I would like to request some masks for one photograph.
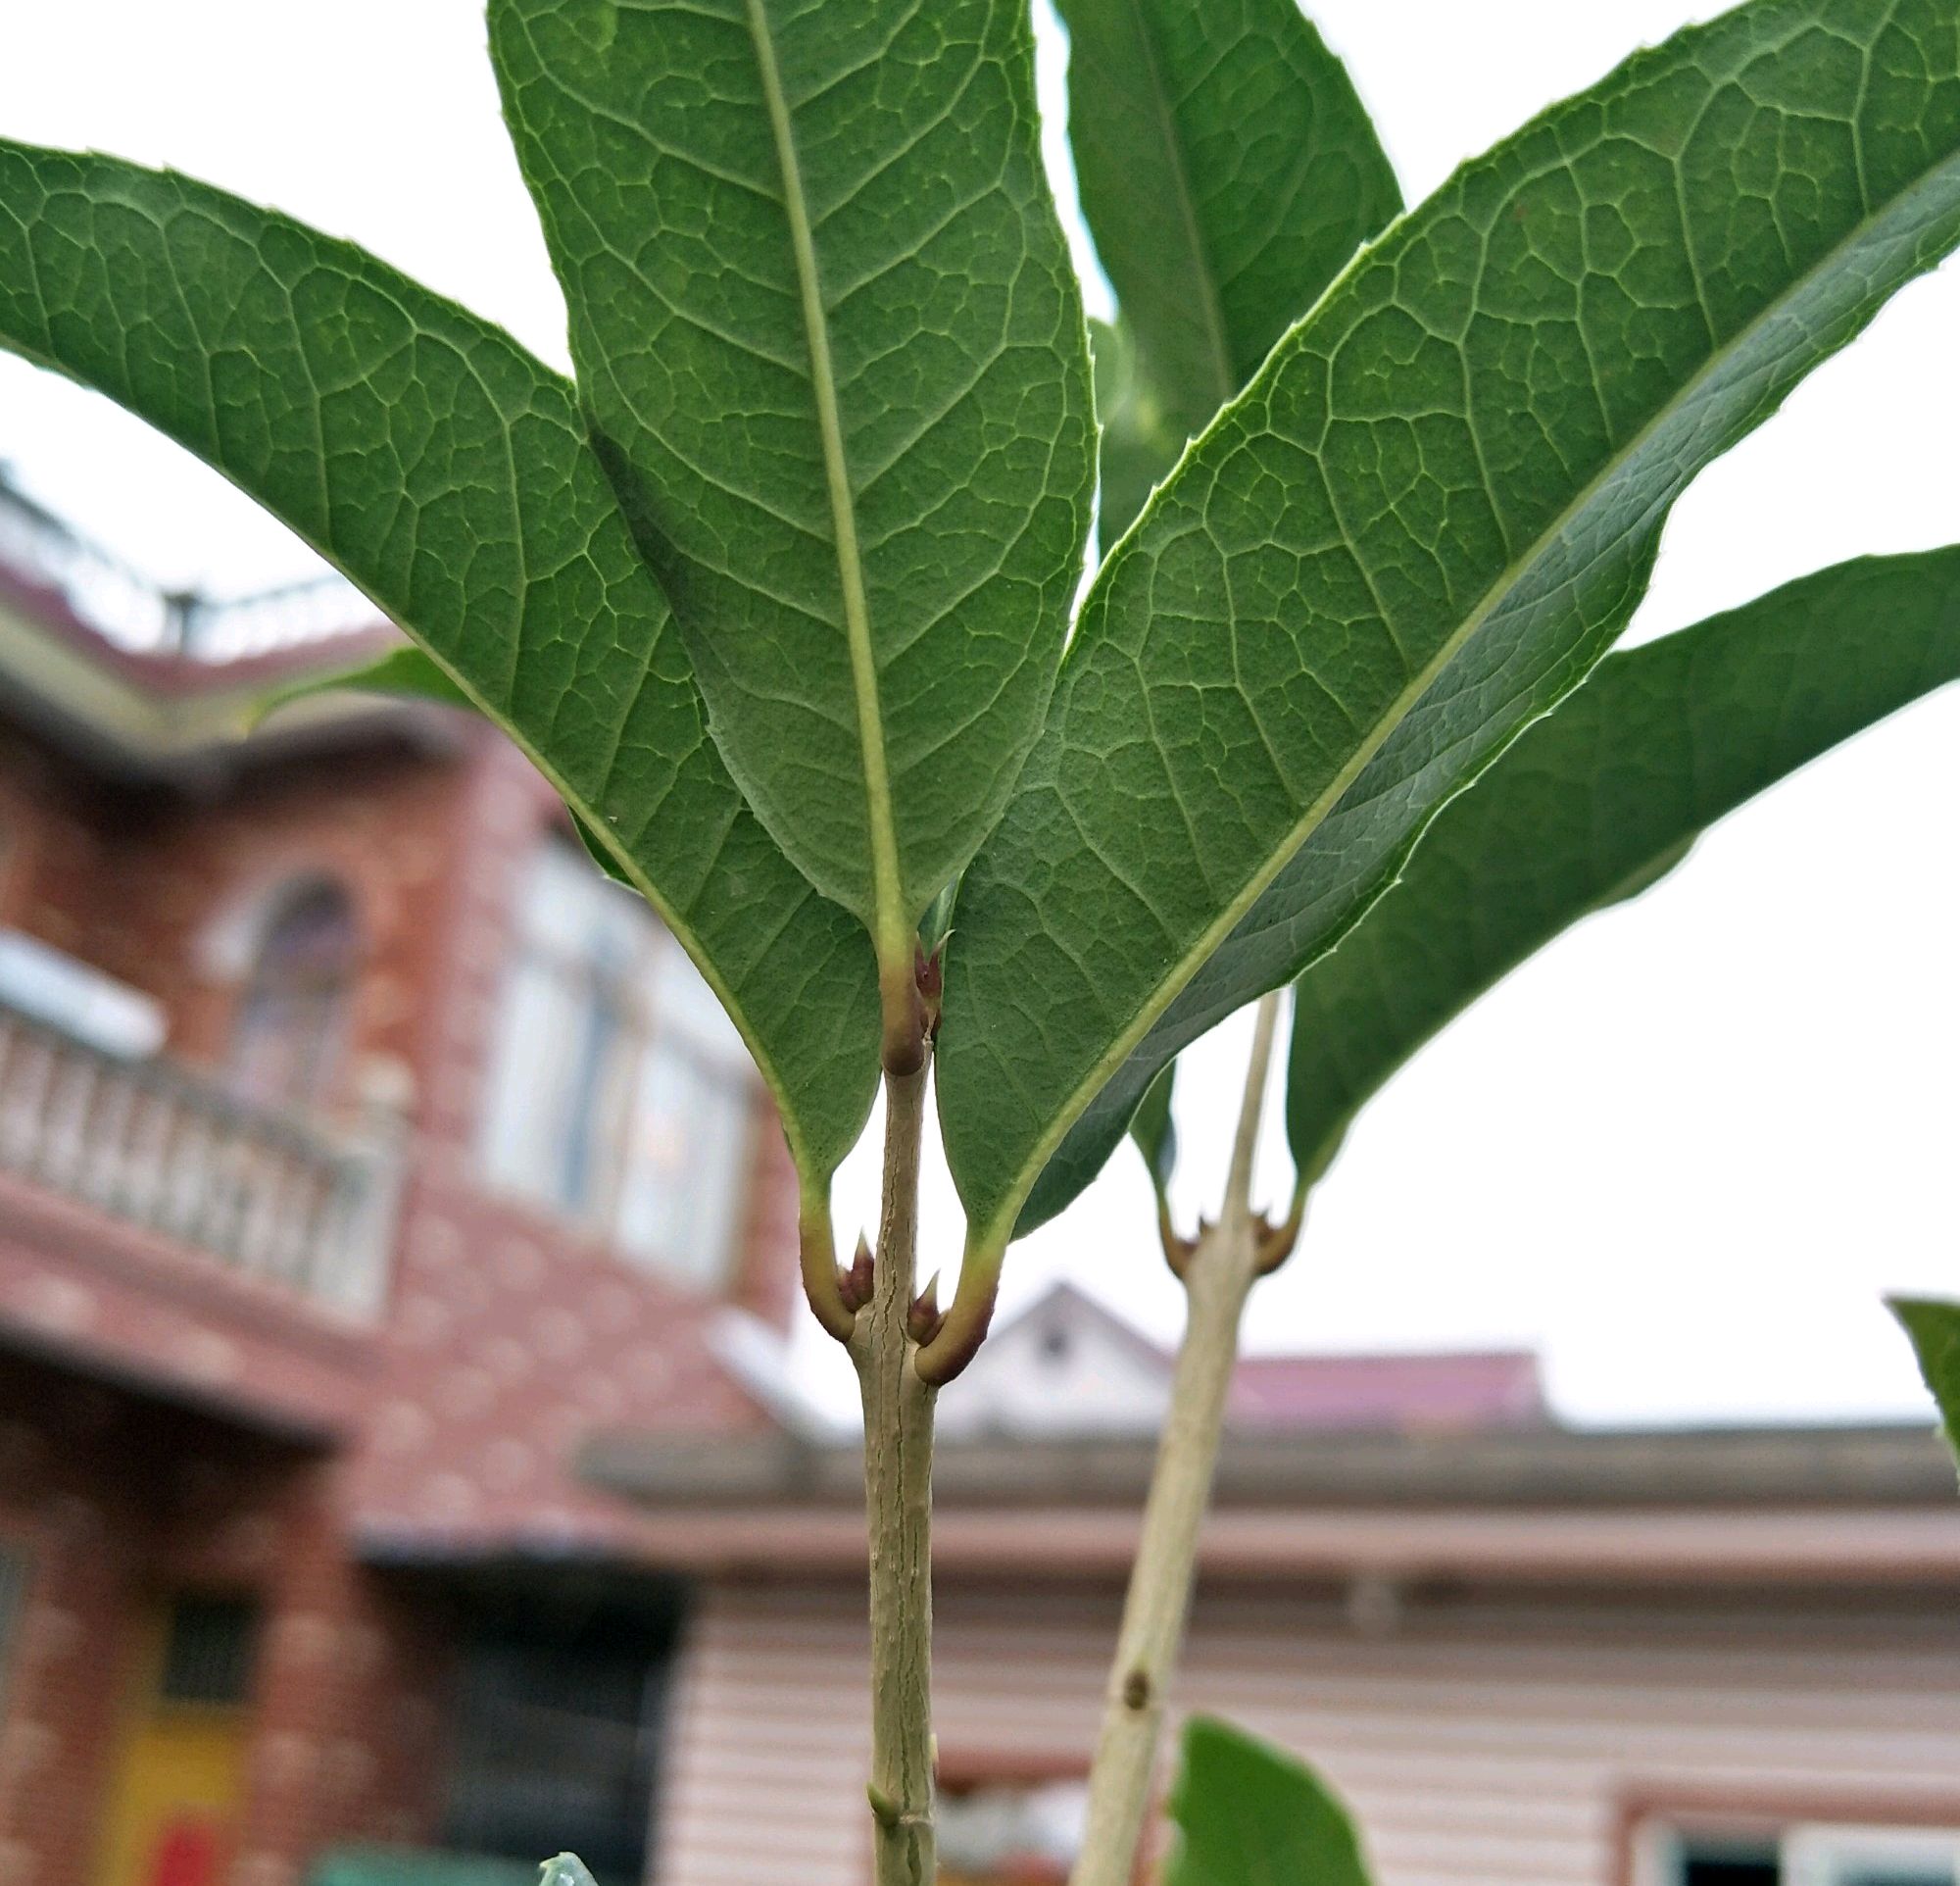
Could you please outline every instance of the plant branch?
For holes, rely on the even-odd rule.
[[[1179,1656],[1189,1607],[1200,1528],[1209,1498],[1245,1301],[1261,1267],[1267,1228],[1251,1208],[1250,1187],[1281,998],[1274,991],[1260,1002],[1221,1217],[1202,1231],[1183,1269],[1189,1310],[1126,1601],[1091,1779],[1084,1844],[1070,1886],[1130,1886],[1144,1826],[1168,1685]]]
[[[930,1680],[931,1613],[930,1488],[934,1390],[915,1372],[908,1324],[912,1318],[922,1119],[928,1072],[922,1065],[911,1072],[887,1071],[883,1208],[869,1302],[857,1315],[848,1347],[858,1374],[863,1408],[866,1496],[869,1534],[872,1751],[868,1795],[873,1818],[876,1886],[932,1886],[935,1874]]]

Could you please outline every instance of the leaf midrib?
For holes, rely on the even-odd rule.
[[[1865,196],[1866,213],[1800,275],[1703,360],[1702,365],[1588,481],[1494,580],[1473,610],[1376,720],[1375,728],[1321,795],[1313,801],[1261,869],[1171,967],[1179,973],[1162,975],[1154,993],[1067,1097],[1023,1162],[1015,1182],[989,1217],[968,1229],[965,1266],[982,1268],[1005,1247],[1033,1182],[1096,1094],[1112,1077],[1202,964],[1210,957],[1331,811],[1406,715],[1510,592],[1518,579],[1652,436],[1729,359],[1773,323],[1782,309],[1834,267],[1839,257],[1880,223],[1949,178],[1960,160],[1960,153],[1951,153],[1875,210]],[[1380,248],[1380,241],[1359,250],[1320,299],[1322,303]],[[1161,486],[1125,535],[1134,536],[1161,497]],[[1415,835],[1443,809],[1437,806]]]
[[[783,89],[764,0],[746,0],[746,11],[781,174],[824,464],[863,769],[873,895],[872,935],[882,969],[890,973],[896,964],[908,978],[912,969],[909,928],[904,906],[875,658],[825,312],[812,232],[788,103]]]
[[[1227,343],[1222,311],[1192,191],[1183,142],[1163,78],[1156,45],[1143,0],[1127,0],[1144,54],[1144,64],[1176,183],[1179,215],[1190,249],[1199,288],[1199,300],[1215,377],[1212,402],[1213,412],[1229,403],[1237,389],[1233,362]]]

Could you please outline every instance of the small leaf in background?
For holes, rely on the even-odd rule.
[[[542,1863],[539,1886],[595,1886],[592,1874],[577,1857],[569,1853],[564,1853]]]
[[[1093,319],[1089,322],[1097,415],[1100,428],[1097,538],[1103,553],[1120,538],[1172,467],[1185,442],[1185,433],[1170,418],[1138,361],[1134,338],[1120,320],[1113,324]]]
[[[878,1003],[872,955],[856,921],[811,890],[747,809],[707,734],[705,712],[664,598],[639,555],[587,437],[572,389],[499,330],[350,245],[209,186],[100,156],[52,152],[0,140],[0,344],[105,393],[217,468],[325,557],[419,643],[447,680],[516,738],[664,919],[724,1003],[776,1095],[811,1215],[823,1211],[830,1174],[862,1129],[877,1079]]]
[[[1758,0],[1645,52],[1470,165],[1362,254],[1191,450],[1095,578],[1064,662],[1048,726],[1003,819],[964,876],[959,933],[949,952],[938,1080],[944,1146],[970,1223],[959,1293],[923,1368],[957,1367],[1038,1174],[1059,1150],[1066,1171],[1043,1196],[1053,1206],[1098,1171],[1159,1067],[1191,1041],[1331,948],[1390,884],[1433,815],[1582,678],[1624,627],[1643,592],[1668,509],[1700,468],[1767,419],[1804,374],[1858,334],[1890,294],[1960,243],[1960,4],[1924,0],[1907,13],[1849,11],[1830,0]],[[1802,135],[1764,99],[1802,97]]]
[[[1148,1089],[1131,1121],[1129,1131],[1143,1157],[1160,1207],[1167,1202],[1168,1187],[1174,1172],[1178,1148],[1172,1107],[1176,1063],[1168,1064]]]
[[[491,40],[509,122],[569,306],[571,348],[603,456],[678,615],[723,756],[761,821],[818,889],[858,916],[876,940],[890,1015],[910,1004],[915,923],[993,825],[1043,721],[1080,571],[1095,476],[1092,405],[1081,300],[1041,164],[1029,20],[1023,0],[950,0],[905,11],[873,0],[492,0]]]
[[[1185,1723],[1181,1767],[1168,1810],[1180,1832],[1163,1873],[1163,1886],[1372,1886],[1354,1826],[1342,1804],[1308,1767],[1288,1754],[1222,1721],[1199,1715]]]
[[[1683,860],[1701,830],[1830,748],[1932,690],[1960,679],[1960,546],[1934,552],[1855,561],[1802,577],[1745,606],[1605,660],[1556,713],[1527,729],[1472,787],[1446,807],[1422,837],[1400,877],[1339,945],[1298,979],[1287,1092],[1287,1130],[1298,1169],[1314,1177],[1326,1168],[1350,1119],[1403,1063],[1484,991],[1580,918],[1647,888]]]
[[[1293,0],[1057,0],[1069,36],[1069,133],[1083,210],[1125,319],[1136,335],[1146,375],[1162,402],[1174,453],[1242,389],[1284,330],[1306,311],[1362,244],[1380,232],[1401,208],[1399,187],[1348,74]],[[1104,545],[1121,534],[1104,524]]]
[[[1936,1404],[1949,1448],[1960,1458],[1960,1303],[1899,1297],[1889,1300],[1889,1307],[1911,1341],[1924,1379]]]
[[[479,713],[477,705],[460,684],[420,647],[398,648],[359,668],[303,676],[269,692],[254,704],[252,722],[255,726],[283,709],[298,702],[340,693],[364,693],[421,700]]]

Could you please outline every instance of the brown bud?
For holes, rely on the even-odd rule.
[[[907,1333],[913,1342],[922,1346],[930,1342],[937,1333],[944,1319],[937,1298],[939,1273],[935,1271],[909,1307],[906,1319]]]
[[[852,1264],[839,1271],[839,1293],[847,1309],[854,1313],[865,1307],[871,1301],[874,1275],[874,1261],[867,1239],[860,1233]]]
[[[921,949],[915,951],[914,975],[923,1017],[924,1029],[929,1038],[936,1038],[940,1019],[943,992],[943,971],[940,954],[936,951],[929,955]]]

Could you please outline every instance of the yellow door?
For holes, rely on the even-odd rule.
[[[250,1608],[235,1600],[184,1595],[158,1607],[138,1646],[121,1746],[111,1783],[96,1886],[224,1886],[244,1794],[252,1620]]]

